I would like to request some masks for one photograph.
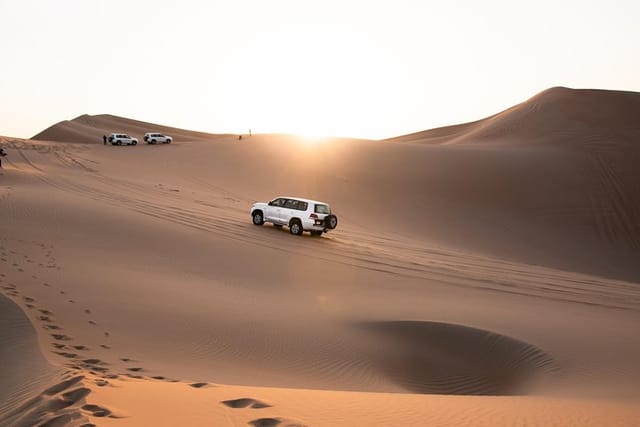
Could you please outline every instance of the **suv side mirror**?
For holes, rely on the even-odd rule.
[[[271,201],[267,204],[270,206],[274,206],[275,204],[275,202],[273,201]]]

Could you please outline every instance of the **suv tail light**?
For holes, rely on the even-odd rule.
[[[318,215],[314,213],[311,213],[310,216],[310,218],[314,219],[318,219]]]

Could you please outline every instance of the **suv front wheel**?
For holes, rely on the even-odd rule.
[[[264,219],[262,211],[256,210],[253,214],[252,216],[254,225],[263,225],[264,223]]]

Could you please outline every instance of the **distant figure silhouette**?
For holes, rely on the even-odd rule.
[[[249,136],[251,137],[252,136],[252,132],[250,128],[249,130]]]
[[[4,148],[0,148],[0,168],[2,168],[2,157],[4,157],[8,154],[4,151]]]
[[[241,140],[242,140],[242,135],[239,135],[238,139]]]
[[[103,135],[103,145],[106,145],[107,141],[107,136],[105,135]]]

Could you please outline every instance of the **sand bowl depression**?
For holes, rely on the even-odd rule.
[[[557,373],[557,367],[551,356],[534,346],[510,337],[471,327],[445,323],[421,321],[390,321],[363,323],[361,327],[376,334],[382,340],[373,357],[379,369],[403,387],[416,393],[470,395],[515,395],[529,392],[532,381]]]

